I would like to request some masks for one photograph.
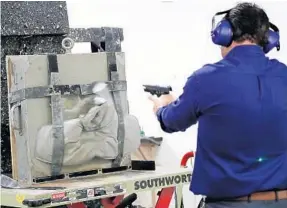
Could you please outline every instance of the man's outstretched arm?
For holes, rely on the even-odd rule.
[[[197,123],[198,118],[200,113],[199,106],[199,86],[198,79],[195,75],[191,75],[188,79],[183,89],[183,93],[181,94],[179,98],[169,104],[158,109],[156,113],[158,119],[161,125],[162,130],[168,133],[171,133],[180,131],[184,131],[191,126]]]

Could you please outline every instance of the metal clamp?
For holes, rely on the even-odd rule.
[[[11,127],[12,128],[15,130],[18,130],[21,135],[22,129],[21,124],[21,120],[19,120],[19,126],[17,127],[15,123],[14,114],[16,108],[19,108],[19,111],[21,111],[21,103],[19,102],[15,104],[11,107],[10,111]],[[19,114],[20,116],[20,113]]]

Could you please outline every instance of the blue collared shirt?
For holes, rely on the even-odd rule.
[[[185,130],[198,122],[198,137],[194,169],[190,189],[193,193],[215,198],[244,196],[259,191],[274,189],[287,189],[287,67],[277,60],[267,58],[259,46],[250,45],[236,47],[229,52],[225,58],[214,64],[209,64],[196,71],[188,78],[181,96],[174,102],[169,105],[158,110],[157,116],[162,128],[165,132],[171,133]]]

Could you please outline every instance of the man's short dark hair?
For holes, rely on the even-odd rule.
[[[239,3],[227,14],[225,18],[230,21],[232,26],[234,35],[232,40],[238,42],[242,42],[248,40],[259,45],[263,47],[264,45],[268,43],[268,36],[267,38],[269,27],[269,19],[267,15],[264,10],[257,5],[253,3]]]

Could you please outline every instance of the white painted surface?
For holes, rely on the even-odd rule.
[[[163,2],[159,0],[88,0],[76,1],[68,0],[68,8],[70,23],[70,27],[100,27],[104,26],[121,27],[124,29],[124,34],[123,51],[126,52],[126,61],[128,85],[128,93],[131,113],[137,116],[147,135],[164,136],[164,141],[157,162],[162,165],[167,165],[171,167],[178,166],[182,155],[188,151],[196,149],[197,126],[190,128],[187,132],[167,135],[162,132],[152,112],[152,108],[151,103],[147,100],[147,96],[142,89],[142,84],[159,84],[168,83],[172,84],[176,95],[179,95],[187,77],[195,70],[201,67],[203,64],[215,62],[221,58],[219,48],[211,43],[210,35],[211,23],[211,19],[214,13],[228,9],[238,2],[237,0],[220,1],[206,0],[197,1],[185,0],[175,0],[171,2]],[[286,11],[287,5],[287,1],[283,0],[280,1],[270,0],[268,1],[254,1],[266,10],[271,21],[277,25],[281,32],[281,44],[282,48],[280,54],[273,50],[268,56],[275,57],[283,61],[287,62],[287,27],[286,23],[287,15]],[[199,198],[195,198],[186,185],[184,193],[185,207],[196,207]],[[82,46],[78,45],[76,51],[85,52],[90,47],[84,44]],[[142,197],[143,201],[147,202],[147,198]]]

